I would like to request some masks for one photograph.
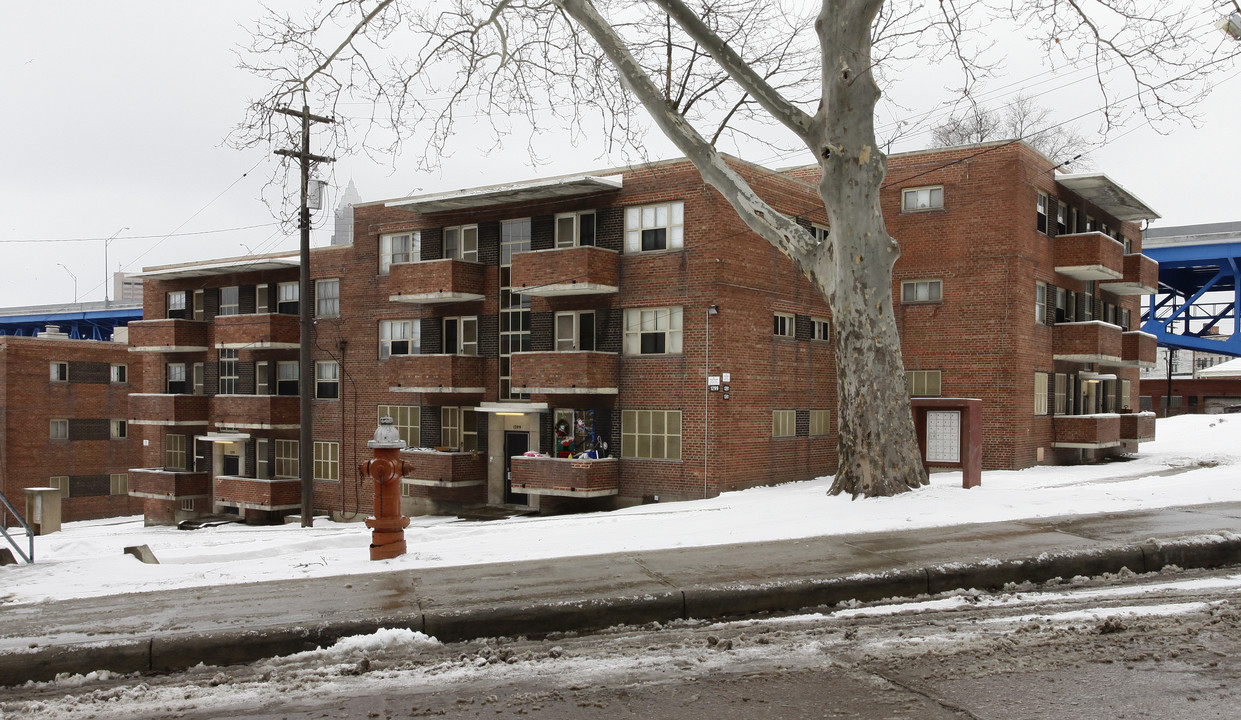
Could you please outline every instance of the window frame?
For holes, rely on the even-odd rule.
[[[478,262],[478,254],[479,244],[477,224],[464,224],[466,225],[451,226],[443,228],[443,253],[445,258],[467,262]]]
[[[811,337],[811,342],[831,342],[831,323],[829,319],[811,316],[811,326],[812,330]]]
[[[779,439],[796,437],[796,410],[790,409],[774,409],[772,412],[772,439]]]
[[[69,366],[67,361],[49,361],[49,382],[58,383],[67,383],[69,380]]]
[[[922,397],[942,397],[942,369],[915,369],[917,370],[905,370],[907,390],[911,398]],[[932,386],[931,380],[934,379],[934,392],[931,392]]]
[[[1036,416],[1045,416],[1049,414],[1048,399],[1049,391],[1048,382],[1048,377],[1049,373],[1041,371],[1034,371],[1034,399],[1033,414]]]
[[[680,355],[683,351],[683,308],[679,306],[628,308],[624,314],[623,344],[624,356],[657,356]],[[662,337],[661,348],[657,351],[646,351],[648,337],[654,342],[656,337]],[[655,325],[654,329],[644,329],[648,316]]]
[[[188,460],[185,434],[165,433],[163,443],[164,467],[171,470],[184,471],[188,470]]]
[[[684,428],[682,410],[631,409],[622,411],[621,426],[621,458],[632,459],[682,461],[682,436]],[[669,431],[669,426],[675,416],[676,433]],[[661,453],[655,454],[656,439],[663,448]],[[642,431],[642,418],[647,417],[647,432]],[[664,430],[656,432],[656,416],[660,417],[658,424]],[[645,438],[647,452],[641,455]],[[675,454],[671,451],[675,446]]]
[[[274,454],[272,466],[272,478],[296,478],[300,476],[299,440],[283,439],[274,439]]]
[[[592,310],[577,310],[573,311],[559,311],[554,314],[553,321],[553,347],[556,352],[579,352],[592,351],[596,349],[597,322],[596,311]],[[562,319],[569,321],[571,332],[567,338],[563,332],[566,328],[562,327]],[[589,317],[589,328],[584,327],[587,321]]]
[[[69,441],[69,423],[68,419],[62,418],[54,418],[49,420],[49,440],[56,441]]]
[[[479,349],[479,321],[478,316],[453,316],[443,318],[441,330],[443,334],[443,354],[477,357]],[[466,329],[472,329],[472,340],[466,340],[470,334]]]
[[[236,285],[221,287],[219,290],[219,303],[218,316],[232,316],[240,314],[240,287]]]
[[[111,473],[109,477],[110,483],[109,495],[115,496],[118,495],[128,495],[128,473]]]
[[[443,447],[448,447],[460,452],[477,452],[478,445],[477,414],[472,407],[442,406],[440,416],[441,443]]]
[[[597,242],[597,219],[596,210],[588,210],[566,213],[559,213],[554,216],[554,239],[553,248],[560,249],[576,247],[595,246]],[[566,239],[562,234],[562,221],[571,221],[568,230],[570,237]],[[582,219],[589,216],[589,238],[584,237],[587,232],[582,223]]]
[[[165,317],[169,319],[186,319],[187,299],[185,290],[178,291],[167,291],[166,297]]]
[[[1048,289],[1049,285],[1044,281],[1038,280],[1036,284],[1035,321],[1038,325],[1047,325],[1047,309]]]
[[[942,184],[906,188],[902,189],[901,200],[901,209],[902,213],[942,210],[944,206],[944,190]],[[920,205],[918,201],[925,192],[927,205]],[[914,199],[912,207],[909,201],[911,194]],[[938,196],[938,203],[935,202]]]
[[[826,409],[818,410],[813,409],[809,411],[809,428],[808,435],[811,437],[825,437],[830,435],[831,424],[830,415],[831,411]]]
[[[389,405],[379,404],[377,408],[377,421],[385,417],[393,418],[393,425],[398,431],[408,447],[412,448],[421,447],[420,425],[421,421],[421,405]]]
[[[184,362],[177,363],[165,363],[165,389],[168,394],[187,394],[188,385],[187,382],[187,366]]]
[[[391,265],[415,262],[419,262],[421,258],[421,248],[420,231],[405,231],[405,232],[381,234],[379,238],[378,259],[379,264],[378,275],[389,275]],[[406,240],[406,247],[401,250],[394,249],[394,240]]]
[[[340,370],[339,363],[334,360],[317,360],[315,364],[315,398],[320,399],[337,400],[340,396]],[[325,372],[328,368],[332,368],[330,372]]]
[[[340,443],[332,441],[313,441],[313,480],[320,482],[340,482]]]
[[[328,278],[315,280],[315,317],[320,318],[335,318],[340,317],[340,278]],[[331,291],[325,292],[325,288],[332,288]]]
[[[217,361],[218,374],[217,395],[235,395],[239,393],[240,377],[240,354],[238,349],[222,348],[218,352]]]
[[[296,315],[300,315],[300,281],[292,282],[281,282],[277,284],[277,299],[276,306],[278,314]]]
[[[1042,190],[1038,190],[1036,204],[1036,227],[1037,231],[1047,235],[1050,227],[1050,222],[1049,208],[1050,198],[1048,194]]]
[[[393,320],[378,320],[378,358],[381,362],[395,356],[417,355],[420,348],[420,326],[412,320]],[[408,333],[402,337],[393,337],[393,329],[398,327],[408,328]],[[392,352],[393,342],[405,342],[405,352]]]
[[[773,315],[773,336],[777,338],[786,339],[793,339],[795,336],[795,328],[796,322],[794,313],[780,312],[775,312]]]
[[[281,360],[276,362],[276,396],[300,396],[300,366],[298,361]]]
[[[128,439],[127,428],[127,419],[110,419],[110,439]]]
[[[943,304],[943,285],[942,278],[922,278],[922,279],[901,280],[901,304],[909,305],[920,304]],[[917,297],[922,286],[926,288],[927,298],[923,299]]]
[[[127,364],[114,363],[110,365],[110,382],[114,384],[128,384],[128,379]]]
[[[668,202],[626,207],[624,225],[624,253],[629,254],[673,251],[684,248],[684,201],[670,201]],[[661,210],[665,219],[661,222]]]

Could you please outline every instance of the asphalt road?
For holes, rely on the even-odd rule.
[[[539,639],[503,638],[441,645],[423,640],[348,653],[310,653],[227,668],[201,667],[170,675],[76,678],[12,688],[0,700],[0,718],[275,718],[579,718],[674,717],[678,720],[749,718],[802,718],[1035,720],[1070,717],[1080,720],[1157,717],[1165,720],[1235,718],[1241,697],[1241,572],[1236,569],[1080,580],[1049,587],[1025,587],[998,594],[956,593],[933,600],[861,605],[822,615],[754,618],[728,623],[681,621],[664,626],[618,627],[587,636],[559,635]]]

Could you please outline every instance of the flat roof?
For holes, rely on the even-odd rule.
[[[1160,218],[1158,214],[1131,192],[1102,173],[1061,174],[1055,178],[1056,182],[1089,201],[1119,220],[1124,221],[1138,221]]]
[[[1196,245],[1241,242],[1241,221],[1227,222],[1148,228],[1143,233],[1143,248],[1176,245]]]
[[[280,269],[295,268],[300,266],[300,254],[276,253],[263,255],[245,256],[214,260],[144,268],[142,272],[132,276],[145,279],[168,280],[231,274],[238,272],[249,272]]]
[[[623,185],[623,175],[608,176],[578,175],[543,179],[417,196],[385,202],[385,207],[403,208],[424,213],[433,213],[519,203],[536,202],[619,190]]]

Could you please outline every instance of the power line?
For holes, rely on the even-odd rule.
[[[199,231],[149,235],[138,235],[106,237],[61,238],[39,239],[0,239],[0,244],[23,243],[58,243],[97,242],[107,240],[137,240],[158,239],[216,234],[271,227],[280,224],[274,222],[245,226]]]

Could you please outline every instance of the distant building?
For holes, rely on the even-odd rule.
[[[143,299],[142,280],[133,274],[118,272],[113,274],[113,301],[121,303],[132,303],[141,305]]]
[[[334,232],[329,243],[334,246],[339,245],[350,245],[353,241],[354,213],[354,206],[361,202],[361,197],[352,180],[350,180],[334,213],[335,217]]]

